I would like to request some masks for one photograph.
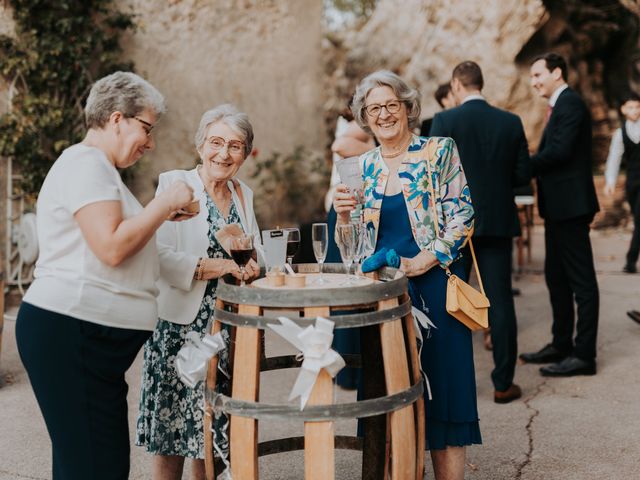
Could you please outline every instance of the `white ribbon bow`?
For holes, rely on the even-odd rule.
[[[199,382],[205,380],[207,373],[208,365],[211,358],[226,347],[224,340],[220,332],[213,335],[206,334],[202,339],[196,331],[186,333],[185,342],[176,356],[175,365],[176,370],[181,381],[190,388],[194,388]]]
[[[345,366],[345,362],[341,356],[331,348],[333,337],[334,322],[322,317],[318,317],[314,326],[311,325],[304,329],[286,317],[277,317],[281,324],[268,324],[269,327],[302,352],[303,361],[299,374],[289,397],[289,401],[300,396],[300,410],[304,408],[314,386],[319,372],[323,367],[333,378]]]

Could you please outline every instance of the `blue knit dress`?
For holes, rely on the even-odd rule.
[[[421,354],[421,363],[431,385],[432,400],[425,394],[427,449],[444,449],[448,446],[462,446],[482,443],[477,410],[476,390],[471,331],[461,323],[446,312],[445,305],[447,278],[446,273],[441,267],[434,267],[423,275],[410,278],[410,291],[413,305],[422,310],[436,326],[428,331],[421,328],[424,342]],[[421,251],[414,240],[403,194],[385,196],[382,203],[376,251],[383,247],[392,248],[402,257],[412,258]],[[462,279],[466,278],[462,262],[456,260],[449,269]]]

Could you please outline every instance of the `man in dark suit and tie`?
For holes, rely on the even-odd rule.
[[[514,187],[527,184],[531,176],[527,143],[521,120],[518,116],[491,106],[481,94],[484,79],[480,68],[475,62],[465,61],[454,68],[451,82],[452,92],[459,106],[437,114],[434,118],[430,135],[452,137],[457,144],[462,164],[469,186],[475,213],[475,225],[473,241],[481,276],[490,302],[489,319],[493,344],[494,369],[491,374],[495,390],[493,399],[498,403],[507,403],[521,397],[521,389],[513,383],[517,353],[517,327],[511,281],[513,237],[519,235],[520,231],[513,191]],[[466,265],[471,269],[471,258]]]
[[[596,343],[599,309],[599,295],[589,234],[590,224],[599,208],[592,173],[592,130],[590,113],[583,99],[567,85],[567,65],[562,57],[554,53],[548,53],[535,58],[530,69],[531,84],[538,94],[549,101],[549,116],[537,153],[532,158],[533,173],[537,177],[539,214],[545,219],[545,275],[553,313],[552,342],[536,352],[522,354],[520,359],[530,363],[554,363],[540,369],[542,376],[592,375],[596,373]],[[577,319],[575,342],[573,338],[574,322],[574,299],[577,306]]]

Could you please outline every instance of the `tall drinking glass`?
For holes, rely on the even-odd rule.
[[[319,266],[319,277],[316,283],[319,284],[323,284],[327,283],[322,277],[323,264],[326,258],[328,247],[328,225],[325,223],[314,223],[312,226],[312,243],[314,255]]]
[[[363,247],[364,241],[363,232],[365,228],[365,225],[361,223],[356,223],[358,224],[354,224],[355,231],[356,243],[354,257],[354,271],[355,277],[357,280],[358,272],[358,266],[364,257]]]
[[[288,232],[287,241],[287,246],[286,255],[288,264],[290,265],[292,264],[292,260],[296,253],[298,249],[300,242],[300,232],[298,228],[285,228],[284,231]]]
[[[362,256],[363,261],[374,253],[376,240],[375,235],[375,229],[372,227],[368,227],[363,225],[363,228],[361,232],[362,236],[361,248]]]
[[[347,278],[343,285],[349,285],[353,283],[350,277],[350,272],[354,257],[357,243],[355,226],[352,224],[346,224],[344,225],[338,225],[337,227],[338,245],[343,263],[345,264],[347,274]]]
[[[235,263],[239,266],[241,273],[241,286],[245,286],[244,276],[245,272],[245,267],[252,257],[253,249],[253,240],[251,236],[247,235],[243,235],[232,238],[230,253]]]

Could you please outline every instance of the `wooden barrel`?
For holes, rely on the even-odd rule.
[[[216,309],[208,331],[217,333],[222,323],[233,326],[235,340],[231,353],[233,377],[231,397],[214,392],[218,357],[213,358],[209,366],[205,399],[205,443],[207,478],[215,478],[211,430],[213,414],[220,412],[230,415],[230,463],[233,480],[258,480],[258,456],[304,449],[306,480],[331,480],[335,478],[334,448],[363,450],[362,479],[422,480],[424,471],[425,428],[422,378],[406,277],[394,269],[387,268],[371,275],[375,282],[364,286],[287,290],[236,286],[231,278],[221,279],[218,284]],[[285,315],[302,327],[315,323],[316,317],[331,318],[337,328],[360,328],[361,342],[368,347],[360,355],[344,355],[347,365],[363,369],[362,401],[333,404],[333,380],[324,369],[320,373],[304,410],[293,404],[271,405],[259,402],[260,372],[300,366],[295,356],[264,357],[264,330],[269,323],[276,323],[275,312]],[[265,418],[304,421],[304,437],[288,438],[258,443],[258,423]],[[364,438],[334,435],[334,421],[354,418],[363,419]],[[299,273],[318,272],[318,264],[301,264],[294,267]],[[323,271],[327,273],[343,273],[342,264],[326,264]]]

